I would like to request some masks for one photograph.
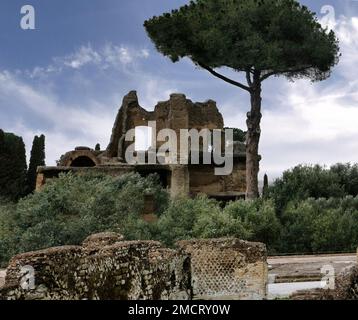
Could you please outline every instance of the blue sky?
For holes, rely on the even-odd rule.
[[[175,65],[157,52],[148,38],[142,25],[144,20],[185,4],[187,0],[75,0],[71,1],[49,0],[1,0],[0,7],[0,128],[22,135],[29,151],[33,136],[44,133],[47,138],[47,165],[54,165],[61,154],[79,145],[87,145],[93,147],[98,141],[104,149],[109,140],[114,119],[123,96],[130,90],[137,90],[141,105],[151,110],[158,101],[168,99],[170,93],[180,92],[195,101],[215,100],[224,116],[226,125],[245,128],[245,115],[249,107],[249,101],[246,93],[221,81],[198,69],[186,58]],[[277,177],[282,171],[299,163],[318,163],[330,165],[336,162],[358,162],[358,81],[358,2],[350,0],[302,1],[315,11],[322,22],[334,29],[340,39],[343,56],[341,62],[329,80],[316,85],[302,80],[291,84],[284,79],[271,79],[264,84],[263,136],[260,149],[263,159],[261,166],[261,175],[267,172],[271,178]],[[36,30],[21,30],[20,25],[20,8],[26,4],[33,5],[36,11]],[[325,10],[321,11],[322,7],[328,5],[334,7],[334,15]],[[240,75],[224,71],[229,75],[240,79]]]

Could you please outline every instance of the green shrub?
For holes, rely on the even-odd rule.
[[[274,206],[271,201],[253,201],[247,202],[243,201],[233,202],[223,209],[222,209],[217,201],[208,198],[204,196],[200,196],[193,199],[183,198],[179,198],[172,201],[167,209],[156,223],[148,223],[141,221],[132,221],[129,228],[131,231],[130,238],[136,237],[140,239],[153,239],[160,240],[171,247],[176,241],[195,238],[206,238],[235,237],[246,240],[261,241],[273,248],[280,236],[281,226],[275,214]]]
[[[346,195],[350,195],[354,197],[358,196],[358,164],[351,164],[347,163],[349,164],[337,164],[331,167],[331,172],[335,174],[338,177],[340,185],[343,186]]]
[[[127,236],[131,239],[153,239],[161,241],[169,246],[173,246],[176,241],[197,238],[207,238],[230,237],[248,238],[249,234],[245,229],[240,220],[235,218],[221,209],[219,204],[216,200],[209,199],[205,196],[199,196],[192,199],[184,197],[178,198],[171,201],[167,209],[162,215],[157,222],[149,223],[135,219],[130,221],[126,226],[128,232]]]
[[[331,198],[329,199],[310,199],[299,202],[291,202],[287,207],[282,216],[283,232],[280,251],[284,253],[308,253],[331,252],[355,251],[358,243],[358,226],[356,222],[358,221],[358,197],[347,197],[342,199]]]
[[[286,196],[284,201],[293,198],[278,212],[273,200],[238,201],[230,203],[222,209],[219,202],[200,195],[193,199],[184,197],[170,200],[167,192],[161,188],[158,176],[154,175],[144,178],[137,174],[129,174],[119,177],[83,174],[79,175],[66,174],[46,184],[43,190],[21,200],[16,204],[0,201],[0,265],[6,265],[9,258],[15,254],[54,246],[79,244],[90,234],[107,231],[120,232],[129,240],[158,240],[171,247],[178,240],[197,238],[235,237],[245,240],[262,242],[266,244],[270,253],[306,253],[354,251],[358,244],[358,197],[306,199],[295,199],[294,195]],[[153,195],[158,219],[149,224],[140,218],[145,205],[145,199],[148,194]],[[289,190],[290,181],[282,190]],[[297,197],[304,197],[303,191]]]
[[[242,239],[247,239],[251,236],[249,230],[247,230],[239,219],[236,219],[227,212],[220,210],[216,211],[212,210],[206,214],[200,214],[194,226],[193,231],[195,238],[211,238],[230,237],[234,237]]]
[[[121,232],[129,219],[139,219],[144,207],[145,195],[149,194],[153,195],[158,215],[161,215],[168,202],[168,193],[160,187],[159,178],[155,175],[144,178],[137,174],[129,174],[116,178],[105,175],[91,175],[87,174],[75,175],[71,173],[60,177],[45,185],[42,191],[29,196],[19,201],[12,215],[4,213],[0,219],[2,224],[9,218],[12,223],[6,223],[7,234],[2,237],[3,241],[0,245],[6,252],[1,255],[0,259],[3,263],[15,252],[24,252],[68,244],[74,245],[79,244],[90,234],[108,231]],[[10,241],[14,249],[10,248],[5,244]]]
[[[14,203],[3,201],[5,200],[0,199],[0,267],[3,267],[7,264],[2,261],[8,261],[11,257],[16,251],[15,245],[16,241],[15,234],[14,229],[15,231],[14,219],[13,219],[16,207]]]
[[[253,201],[242,201],[233,202],[224,208],[224,212],[232,217],[241,224],[246,233],[246,237],[242,238],[252,241],[262,242],[273,248],[280,239],[281,226],[275,212],[275,207],[272,201],[259,200]]]
[[[282,215],[282,224],[283,224],[281,245],[279,250],[283,253],[299,253],[312,252],[312,246],[314,227],[314,220],[318,218],[318,213],[313,206],[312,201],[306,201],[299,203],[290,203],[287,207]]]
[[[269,189],[269,197],[273,199],[275,203],[279,213],[281,213],[290,201],[296,201],[305,200],[309,198],[328,198],[333,197],[340,198],[345,196],[346,194],[344,187],[337,173],[318,165],[312,166],[306,166],[300,165],[292,169],[284,172],[282,178],[276,180],[273,185]]]
[[[161,240],[168,245],[173,245],[175,241],[194,238],[198,234],[194,234],[194,229],[199,217],[211,214],[209,213],[220,214],[220,209],[218,203],[214,200],[210,200],[203,196],[201,196],[194,199],[180,198],[173,200],[158,222],[158,229]]]

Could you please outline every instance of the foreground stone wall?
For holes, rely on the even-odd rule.
[[[100,235],[87,239],[82,247],[78,246],[67,246],[19,255],[12,259],[7,270],[5,287],[0,291],[3,299],[24,299],[31,300],[35,299],[64,300],[95,299],[106,300],[110,299],[129,300],[147,299],[151,300],[184,299],[190,299],[190,283],[187,271],[190,267],[186,264],[190,263],[188,256],[178,251],[163,248],[160,243],[151,241],[136,241],[132,242],[118,241],[110,241],[111,237]],[[31,288],[31,281],[24,284],[24,271],[29,270],[29,267],[34,269],[35,288]]]
[[[215,300],[219,299],[234,300],[257,300],[266,299],[267,295],[268,276],[267,255],[265,244],[257,243],[252,243],[243,241],[236,239],[218,239],[216,240],[204,240],[182,241],[178,243],[178,246],[191,256],[191,278],[193,294],[193,299],[208,300]]]
[[[0,288],[4,286],[5,284],[5,278],[6,274],[5,270],[0,270]]]
[[[18,255],[12,259],[7,270],[6,283],[0,291],[0,299],[21,299],[32,300],[37,299],[72,300],[88,299],[115,300],[153,300],[224,299],[265,299],[267,295],[267,273],[266,250],[263,244],[245,242],[237,239],[227,239],[182,241],[178,243],[178,250],[164,249],[160,243],[152,241],[124,241],[119,235],[107,233],[92,236],[86,239],[82,246],[66,246]]]

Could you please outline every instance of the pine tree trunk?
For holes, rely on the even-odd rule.
[[[259,197],[258,181],[259,165],[260,160],[258,151],[261,132],[260,124],[262,116],[261,111],[261,84],[259,81],[255,81],[252,87],[253,91],[251,93],[251,111],[247,115],[247,124],[248,130],[247,135],[246,158],[246,196],[247,200],[251,200],[255,199]]]

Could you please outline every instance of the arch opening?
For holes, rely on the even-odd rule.
[[[86,156],[82,156],[78,157],[72,161],[70,166],[73,167],[95,167],[96,165],[94,161],[90,158]]]

